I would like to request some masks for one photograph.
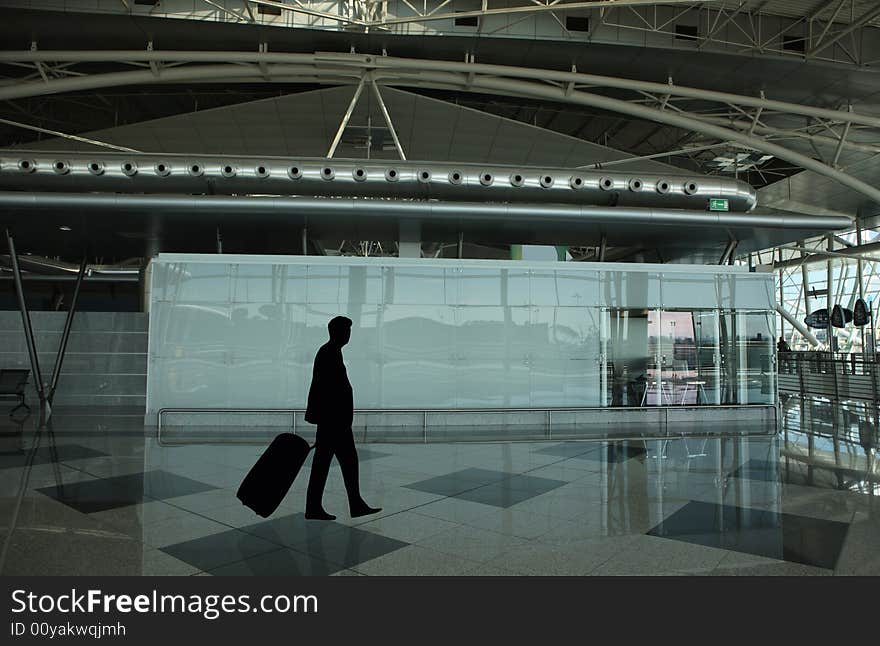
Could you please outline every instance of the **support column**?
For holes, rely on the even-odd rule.
[[[738,241],[734,239],[731,239],[726,246],[723,252],[718,264],[723,265],[727,264],[733,260],[733,254],[737,246]]]
[[[810,296],[810,289],[809,276],[806,263],[802,261],[801,264],[801,273],[805,315],[808,317],[811,312],[810,304],[809,300]],[[806,259],[806,255],[805,251],[801,250],[800,255],[802,259]],[[798,246],[803,248],[805,245],[805,241],[801,240],[798,244]]]
[[[778,282],[779,280],[778,289],[779,293],[778,304],[780,308],[784,308],[784,297],[783,274],[783,270],[781,267],[778,271]],[[781,338],[785,339],[785,317],[780,315],[780,329],[779,333]],[[781,248],[777,250],[778,254],[778,261],[781,263],[783,259],[783,252]],[[792,334],[792,344],[794,340]]]
[[[152,269],[152,258],[145,258],[139,270],[139,311],[148,313],[150,309],[150,289]]]
[[[7,228],[6,234],[13,273],[13,279],[22,320],[34,382],[40,403],[41,410],[47,417],[50,411],[46,397],[33,331],[29,314],[23,291],[23,286],[21,280],[21,273],[13,237]]]
[[[149,312],[150,306],[150,292],[152,268],[152,259],[159,254],[160,241],[158,237],[153,237],[147,240],[147,244],[143,261],[139,270],[139,299],[140,311],[145,312]],[[220,244],[219,231],[218,227],[218,244]]]
[[[857,260],[857,274],[859,299],[864,300],[864,263],[861,253]],[[858,214],[855,219],[856,233],[856,242],[857,246],[862,246],[862,230],[861,221]],[[865,332],[865,327],[861,327],[860,332],[862,347],[862,353],[867,358],[868,354],[867,340]],[[873,325],[873,321],[869,321],[868,330]]]
[[[830,255],[826,264],[826,304],[828,316],[827,333],[827,344],[829,352],[835,352],[835,347],[833,329],[831,322],[831,315],[833,306],[832,283],[833,268],[832,263],[832,258]],[[834,248],[833,243],[833,235],[829,234],[827,237],[827,250],[833,252]]]
[[[301,233],[302,255],[308,255],[308,233],[307,228],[308,227],[304,226]]]
[[[419,221],[401,221],[399,224],[399,251],[398,256],[402,258],[421,258],[421,229]]]
[[[87,256],[84,254],[77,277],[70,305],[65,322],[59,347],[56,355],[56,359],[48,391],[47,397],[50,404],[53,402],[55,393],[58,383],[69,337],[77,307],[78,297],[83,279],[86,272],[87,262]]]
[[[337,147],[340,142],[346,127],[358,102],[360,96],[363,89],[365,78],[362,76],[349,105],[344,115],[326,156],[328,159],[333,157]]]

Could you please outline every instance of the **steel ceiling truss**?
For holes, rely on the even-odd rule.
[[[300,83],[333,85],[366,83],[402,87],[425,88],[510,96],[584,106],[703,135],[707,147],[715,142],[772,155],[799,168],[814,170],[880,203],[880,189],[849,175],[838,165],[842,150],[880,154],[879,135],[880,119],[845,106],[837,110],[774,100],[764,95],[740,95],[678,85],[671,79],[664,83],[580,73],[574,68],[566,71],[480,64],[468,54],[463,61],[408,59],[380,55],[332,52],[305,54],[267,52],[264,46],[253,52],[195,51],[157,51],[150,42],[144,51],[42,51],[34,47],[25,52],[0,51],[0,70],[30,70],[30,74],[8,76],[0,88],[0,101],[128,85],[157,85],[169,83]],[[93,73],[93,62],[116,66],[114,71]],[[791,123],[793,117],[807,125],[795,127],[773,124],[777,117]],[[815,154],[806,154],[788,142],[809,143]],[[39,75],[39,68],[64,71],[61,75]]]
[[[755,55],[781,56],[867,66],[880,64],[876,54],[880,6],[847,0],[829,0],[800,15],[789,6],[779,10],[775,3],[755,0],[345,0],[338,2],[323,0],[168,0],[153,6],[105,5],[97,7],[93,3],[72,1],[66,3],[67,10],[105,12],[239,23],[366,32],[379,31],[402,34],[444,34],[478,33],[485,36],[561,38],[599,42],[643,45],[639,35],[661,36],[677,47]],[[572,31],[564,18],[573,15],[590,19],[588,28]],[[22,7],[41,8],[41,0],[21,1]],[[682,33],[676,29],[682,24],[697,31]],[[47,1],[45,9],[57,8]]]
[[[852,0],[830,0],[811,13],[786,19],[764,11],[768,2],[758,3],[742,0],[736,3],[695,3],[679,12],[671,19],[658,13],[658,6],[666,3],[657,3],[652,7],[627,6],[607,10],[600,17],[601,25],[627,31],[658,34],[691,41],[697,50],[712,49],[741,54],[773,55],[847,63],[858,66],[877,65],[880,59],[874,59],[874,50],[865,46],[865,37],[878,38],[877,30],[870,24],[880,18],[880,6],[867,9],[858,15],[846,10],[853,7]],[[679,20],[686,20],[689,25],[697,27],[697,32],[694,36],[677,33],[675,27]]]

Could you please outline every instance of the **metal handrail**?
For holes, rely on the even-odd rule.
[[[799,389],[802,394],[821,394],[832,395],[836,398],[871,400],[877,405],[880,401],[880,392],[878,392],[878,376],[880,376],[880,363],[876,355],[866,357],[862,355],[824,352],[778,352],[778,376],[782,381],[795,376],[799,382]],[[824,378],[823,386],[816,390],[816,378]],[[870,390],[865,380],[870,380]],[[813,381],[807,383],[808,378]]]
[[[423,441],[427,442],[428,414],[469,413],[546,413],[547,438],[552,439],[552,416],[554,412],[581,412],[623,410],[642,411],[697,408],[701,410],[711,408],[711,409],[756,408],[763,407],[778,410],[775,404],[715,404],[708,406],[678,405],[674,406],[604,407],[599,406],[581,407],[515,408],[492,407],[470,408],[355,409],[353,414],[423,414]],[[157,409],[157,441],[161,444],[163,416],[170,413],[221,413],[246,414],[250,413],[291,414],[292,418],[291,428],[296,431],[296,414],[305,412],[304,408],[169,408]]]

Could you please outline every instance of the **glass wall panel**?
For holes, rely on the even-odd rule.
[[[694,317],[691,311],[664,310],[660,314],[660,354],[662,403],[666,405],[680,405],[687,396],[689,389],[697,387],[695,366],[696,358]]]
[[[738,386],[739,366],[741,358],[738,348],[738,333],[739,321],[734,311],[724,310],[719,313],[721,368],[721,404],[739,404],[742,394]]]
[[[717,310],[663,310],[660,315],[661,325],[660,363],[662,374],[662,390],[666,402],[670,405],[700,405],[717,404],[720,400],[720,389],[719,374],[720,354]]]
[[[526,269],[505,268],[501,270],[501,289],[502,299],[501,304],[512,306],[526,306],[530,305],[530,270]]]
[[[776,395],[776,371],[774,335],[774,319],[770,312],[740,312],[724,311],[721,315],[722,404],[774,404]]]
[[[651,355],[649,344],[649,309],[624,309],[616,308],[605,310],[604,314],[607,318],[605,328],[605,370],[607,374],[605,404],[615,407],[635,407],[643,405],[646,398],[648,371]]]
[[[305,265],[282,265],[282,271],[283,289],[282,301],[286,303],[303,304],[308,302],[306,292],[308,267]]]
[[[153,356],[161,358],[181,358],[185,356],[196,357],[226,353],[229,348],[231,324],[231,306],[228,302],[210,303],[179,303],[159,302],[154,304],[151,313],[151,336],[150,351]]]
[[[384,302],[397,305],[406,304],[424,304],[428,305],[445,304],[455,304],[457,297],[457,288],[458,268],[420,268],[408,267],[384,267]]]
[[[634,309],[641,308],[654,308],[662,306],[661,295],[661,275],[658,273],[642,271],[615,271],[603,272],[601,287],[602,305],[614,308]]]
[[[767,309],[769,303],[776,303],[775,285],[771,282],[766,280],[766,274],[745,273],[717,275],[719,305],[723,309]]]
[[[774,404],[776,396],[775,378],[776,374],[774,317],[769,312],[738,312],[739,321],[738,327],[740,334],[738,340],[740,351],[740,374],[745,383],[741,386],[744,391],[739,403],[750,404]]]
[[[231,266],[230,278],[232,286],[233,303],[266,303],[277,302],[281,300],[283,293],[282,267],[278,265],[258,264],[236,264]]]
[[[352,339],[343,352],[358,408],[556,407],[692,405],[773,403],[775,387],[772,320],[766,278],[755,275],[664,273],[642,268],[601,270],[536,266],[452,266],[426,261],[423,267],[388,259],[369,264],[343,259],[339,263],[247,262],[242,258],[237,262],[157,262],[150,325],[149,393],[151,410],[161,407],[304,407],[315,353],[328,340],[327,323],[338,314],[353,320]],[[698,309],[723,281],[731,304],[766,299],[760,311]],[[630,305],[595,305],[619,301]]]
[[[220,302],[228,303],[231,299],[231,286],[230,275],[231,265],[223,264],[179,263],[170,263],[167,270],[160,280],[160,286],[154,298],[160,300],[183,303]],[[161,282],[164,278],[165,283],[162,289]]]
[[[683,397],[683,403],[701,405],[717,405],[721,403],[721,361],[719,319],[719,313],[716,309],[707,311],[694,311],[693,316],[695,336],[695,354],[693,368],[696,373],[694,377],[695,384],[686,384],[686,391]]]
[[[506,380],[505,363],[507,329],[504,307],[460,306],[455,307],[456,337],[456,399],[458,407],[502,406],[510,387]]]
[[[669,309],[677,308],[688,309],[697,306],[707,309],[717,308],[719,300],[717,290],[717,286],[714,281],[706,280],[706,276],[674,272],[662,274],[662,304],[664,308]]]
[[[557,269],[533,269],[530,275],[530,291],[532,304],[540,306],[564,306],[577,307],[596,306],[600,304],[599,273],[592,271],[569,271]]]
[[[457,281],[458,293],[455,302],[460,305],[485,306],[502,306],[502,272],[500,268],[495,269],[471,268],[465,267],[459,272]]]
[[[312,305],[337,304],[344,301],[342,284],[344,267],[320,264],[309,266],[307,272],[306,295],[306,302]]]
[[[386,305],[382,314],[381,341],[382,407],[403,408],[426,405],[426,401],[430,401],[432,407],[454,407],[456,400],[456,362],[457,358],[456,339],[455,310],[454,306],[438,305]]]
[[[563,406],[575,407],[602,406],[602,385],[604,381],[601,350],[600,322],[602,313],[598,308],[583,308],[567,307],[559,309],[564,311],[561,317],[566,325],[561,330],[570,330],[568,338],[564,339],[566,344],[560,346],[562,356],[564,360],[564,373]]]

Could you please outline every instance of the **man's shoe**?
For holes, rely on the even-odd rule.
[[[336,519],[336,516],[332,515],[328,513],[322,509],[315,511],[305,511],[305,518],[309,520],[324,520],[331,521]]]
[[[383,509],[370,507],[365,504],[363,505],[351,510],[351,517],[354,518],[368,515],[380,512]]]

